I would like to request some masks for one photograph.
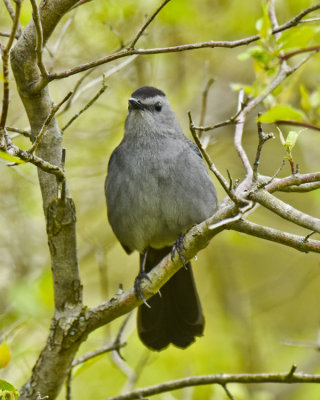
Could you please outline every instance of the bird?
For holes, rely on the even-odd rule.
[[[164,92],[152,86],[142,86],[133,92],[128,100],[129,107],[122,140],[112,153],[109,161],[105,186],[108,220],[115,235],[128,255],[137,250],[140,255],[140,271],[135,282],[135,293],[145,301],[137,310],[137,330],[142,343],[151,350],[158,351],[165,349],[171,344],[179,348],[185,349],[194,342],[196,337],[203,335],[205,321],[190,262],[187,263],[166,282],[159,292],[153,296],[146,302],[140,289],[140,283],[147,273],[175,248],[183,247],[183,235],[194,225],[200,223],[214,214],[218,203],[216,190],[197,145],[185,136]]]

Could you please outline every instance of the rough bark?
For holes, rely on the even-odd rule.
[[[77,341],[68,344],[64,342],[68,326],[72,325],[74,318],[78,319],[81,312],[82,304],[81,286],[78,268],[76,241],[76,214],[72,199],[68,196],[59,200],[57,196],[57,181],[54,175],[38,170],[39,179],[42,195],[44,212],[46,219],[55,295],[55,315],[52,322],[47,343],[38,360],[33,370],[32,377],[21,390],[21,399],[34,399],[46,396],[51,400],[56,397],[66,376],[78,347]],[[33,89],[42,78],[37,63],[36,50],[36,43],[37,37],[34,23],[32,20],[11,52],[11,64],[18,90],[28,116],[33,138],[37,135],[50,111],[52,103],[47,85],[38,91]],[[55,0],[42,2],[39,9],[43,31],[43,41],[46,42],[61,18],[76,2],[75,0]],[[61,166],[62,148],[62,135],[54,118],[46,134],[37,149],[37,155],[54,165]]]

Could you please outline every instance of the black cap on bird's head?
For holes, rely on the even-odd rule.
[[[144,110],[148,109],[150,110],[154,108],[157,111],[161,111],[162,107],[162,102],[158,100],[166,97],[164,92],[154,87],[150,86],[143,86],[134,91],[129,99],[129,111],[134,110]],[[152,107],[152,99],[157,99]]]
[[[138,98],[143,99],[151,97],[160,96],[165,96],[165,93],[162,91],[154,87],[150,86],[143,86],[134,91],[131,95],[131,98]]]

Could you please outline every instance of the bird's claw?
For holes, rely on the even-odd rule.
[[[143,279],[147,279],[150,283],[151,281],[151,280],[148,275],[148,274],[141,270],[135,280],[134,285],[134,290],[136,297],[141,299],[145,305],[149,308],[151,308],[151,307],[147,302],[142,292],[141,287],[141,283]]]
[[[187,269],[185,259],[182,253],[182,249],[184,249],[184,245],[183,236],[184,235],[180,234],[177,239],[175,243],[172,247],[171,254],[171,258],[173,259],[175,255],[175,252],[176,250],[182,263],[185,269]]]

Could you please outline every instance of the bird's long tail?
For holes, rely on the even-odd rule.
[[[181,268],[161,289],[161,296],[159,293],[148,299],[149,308],[144,304],[138,308],[137,323],[138,333],[141,340],[150,349],[159,351],[165,348],[171,343],[180,348],[185,348],[195,341],[195,336],[202,336],[204,327],[204,319],[200,301],[195,284],[191,265],[189,262],[185,268]],[[144,271],[148,272],[164,258],[171,251],[170,247],[158,250],[149,247]]]

